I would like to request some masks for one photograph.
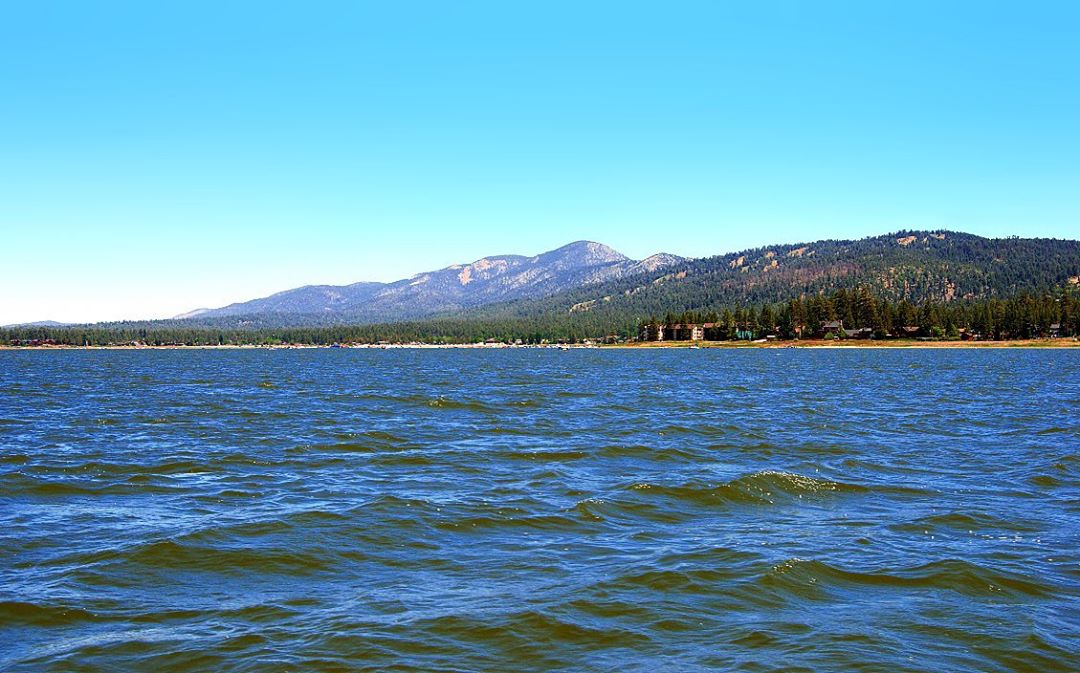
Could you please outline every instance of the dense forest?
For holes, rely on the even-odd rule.
[[[718,339],[757,338],[773,335],[786,339],[811,338],[841,339],[850,337],[882,339],[896,338],[949,339],[965,338],[990,340],[1048,338],[1080,335],[1080,299],[1074,291],[1065,290],[1037,295],[1023,293],[1009,300],[957,301],[947,303],[927,302],[916,304],[907,300],[892,302],[876,298],[868,288],[860,287],[853,291],[838,289],[830,295],[816,295],[808,299],[797,298],[777,305],[771,304],[705,313],[693,311],[665,315],[663,319],[651,318],[641,324],[641,328],[659,324],[711,324]]]
[[[264,314],[197,319],[107,323],[65,327],[23,327],[0,330],[1,344],[51,343],[81,345],[136,343],[155,344],[316,344],[398,342],[458,343],[488,340],[534,342],[636,338],[646,323],[719,323],[712,335],[720,338],[775,335],[785,338],[823,336],[824,324],[841,320],[844,326],[830,335],[842,338],[855,328],[875,337],[1014,339],[1079,335],[1077,300],[1080,289],[1080,241],[1047,239],[989,239],[963,233],[905,231],[856,241],[828,241],[767,247],[688,261],[656,271],[583,286],[544,297],[492,304],[407,322],[349,325],[334,317]]]

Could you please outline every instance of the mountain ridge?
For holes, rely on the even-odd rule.
[[[652,271],[685,261],[683,257],[661,252],[642,260],[633,260],[610,247],[593,241],[580,240],[536,255],[489,255],[466,264],[455,264],[387,283],[361,282],[345,285],[307,285],[215,309],[197,309],[177,316],[173,320],[206,319],[267,314],[294,316],[321,314],[362,322],[418,318],[438,313],[467,309],[498,302],[538,297],[645,271]]]
[[[65,327],[74,324],[52,320],[41,320],[37,321],[0,325],[0,329],[10,329],[34,327]]]
[[[185,334],[204,329],[245,331],[278,330],[286,341],[317,329],[367,325],[359,334],[430,335],[449,334],[456,338],[493,331],[494,337],[523,333],[533,337],[635,333],[638,321],[690,312],[708,313],[749,306],[780,305],[793,300],[819,298],[839,290],[867,290],[879,299],[895,302],[958,304],[1061,291],[1080,297],[1080,240],[1035,238],[988,238],[951,230],[923,231],[906,230],[854,240],[825,239],[811,242],[777,244],[693,259],[660,254],[637,262],[620,261],[612,255],[599,266],[580,274],[570,288],[551,292],[550,284],[531,294],[518,288],[499,289],[485,301],[431,308],[420,315],[392,315],[379,320],[372,316],[324,311],[312,313],[242,313],[218,317],[199,315],[189,319],[97,323],[96,330],[181,331]],[[434,272],[442,281],[424,280],[424,272],[396,282],[398,291],[407,294],[444,281],[457,289],[474,284],[460,282],[464,268],[502,258],[519,267],[538,256],[489,256],[467,265],[452,265]],[[307,292],[338,292],[338,286],[307,286]],[[603,270],[613,265],[619,270],[605,278]],[[490,270],[478,269],[478,283]],[[393,326],[410,323],[408,333]]]

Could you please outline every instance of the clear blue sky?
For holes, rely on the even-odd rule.
[[[195,307],[216,306],[304,284],[390,280],[495,253],[537,253],[577,239],[598,240],[638,258],[662,250],[699,257],[767,243],[870,235],[905,228],[950,228],[988,235],[1080,237],[1080,2],[552,2],[8,2],[0,6],[0,322],[164,317]]]

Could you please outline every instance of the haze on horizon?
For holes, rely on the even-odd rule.
[[[0,88],[0,226],[5,284],[0,296],[0,325],[48,319],[69,322],[168,317],[196,308],[220,306],[303,285],[393,280],[495,254],[536,254],[582,238],[602,242],[637,260],[660,251],[692,257],[768,244],[874,235],[906,228],[959,230],[981,235],[1077,238],[1080,233],[1080,4],[1064,2],[851,3],[680,3],[676,6],[559,2],[527,7],[490,2],[400,4],[331,2],[303,8],[285,3],[27,3],[0,8]]]

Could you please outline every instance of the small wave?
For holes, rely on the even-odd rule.
[[[598,522],[609,521],[616,522],[639,521],[647,521],[664,524],[676,523],[687,519],[687,514],[672,508],[659,505],[651,502],[617,501],[606,500],[601,498],[589,498],[578,502],[570,509],[579,519]]]
[[[291,575],[306,575],[325,569],[331,561],[323,555],[282,547],[264,547],[243,546],[223,547],[193,544],[172,539],[146,543],[124,550],[99,554],[101,560],[118,560],[152,568],[172,570],[197,570],[230,574],[265,573],[277,573]]]
[[[47,627],[68,625],[83,622],[101,621],[101,617],[83,609],[52,605],[47,605],[18,601],[0,601],[0,624],[9,625],[23,625]]]
[[[337,442],[306,445],[303,451],[295,451],[299,453],[307,453],[307,449],[325,452],[342,452],[371,453],[406,450],[419,448],[418,445],[401,437],[385,431],[367,431],[363,432],[340,432],[333,435]]]
[[[442,530],[461,531],[503,529],[529,529],[550,531],[561,530],[571,530],[580,528],[581,522],[573,518],[557,514],[538,515],[534,514],[512,515],[504,513],[497,513],[490,515],[482,515],[470,516],[439,521],[435,523],[435,527]]]
[[[413,498],[407,498],[391,495],[383,495],[351,508],[346,515],[361,521],[378,521],[370,525],[374,529],[388,526],[399,534],[406,530],[419,528],[424,529],[440,514],[440,508],[428,500]]]
[[[395,444],[406,444],[407,440],[389,432],[378,430],[361,432],[359,435],[380,442]]]
[[[511,451],[489,452],[500,458],[516,461],[541,462],[563,462],[583,459],[589,455],[586,452],[577,450],[561,449],[547,450],[527,450]]]
[[[507,406],[513,407],[530,408],[534,408],[541,407],[543,404],[542,400],[534,399],[521,399],[519,400],[514,400],[507,403]]]
[[[699,460],[702,455],[682,448],[672,447],[660,447],[637,444],[617,444],[600,447],[596,453],[602,457],[633,458],[642,458],[657,461],[678,461]]]
[[[952,512],[922,517],[914,520],[891,525],[890,529],[900,532],[909,532],[920,533],[932,530],[948,529],[965,532],[969,531],[1002,530],[1013,532],[1033,532],[1041,529],[1036,525],[1020,519],[1005,519],[981,512]]]
[[[393,466],[426,466],[436,464],[436,460],[430,456],[420,452],[405,451],[401,452],[385,453],[373,457],[372,464],[386,467]]]
[[[264,491],[257,489],[231,488],[226,488],[203,495],[199,495],[198,498],[203,501],[215,501],[221,499],[257,499],[263,497]]]
[[[640,646],[650,641],[649,635],[634,630],[609,627],[598,629],[536,611],[524,611],[505,616],[495,621],[460,615],[445,616],[416,623],[416,629],[438,636],[483,643],[487,646],[514,649],[535,643],[571,644],[589,647],[631,647]],[[561,668],[570,668],[569,663]]]
[[[140,495],[167,493],[173,491],[170,487],[143,483],[113,482],[96,482],[89,480],[83,483],[74,483],[66,481],[44,480],[22,475],[23,476],[0,479],[0,490],[9,496],[19,495],[44,498],[72,496],[93,496],[122,495],[136,493]]]
[[[1035,475],[1028,478],[1028,483],[1041,488],[1056,488],[1062,486],[1063,482],[1055,476],[1049,475]]]
[[[380,448],[371,444],[360,442],[345,441],[331,444],[323,444],[311,445],[309,448],[314,451],[321,452],[363,453],[371,453],[378,452]]]
[[[559,390],[554,393],[554,397],[563,398],[590,398],[594,396],[595,393],[567,390]]]
[[[753,563],[758,563],[762,558],[759,553],[727,547],[705,547],[687,551],[667,553],[658,560],[657,564],[663,567],[684,567],[696,565],[716,566],[721,565],[729,569],[739,566],[745,567]]]
[[[161,416],[147,417],[139,419],[140,422],[150,425],[167,425],[182,424],[186,422],[185,419],[176,416],[166,415]]]
[[[222,454],[216,455],[207,462],[213,467],[230,466],[240,466],[244,467],[253,466],[262,466],[266,467],[275,466],[283,466],[293,464],[293,461],[283,460],[271,460],[253,453],[231,452],[233,453]]]
[[[796,590],[806,588],[825,589],[831,586],[852,585],[873,586],[885,588],[922,588],[947,590],[969,595],[1013,595],[1042,596],[1051,593],[1051,589],[1032,578],[1003,571],[994,570],[960,559],[947,559],[890,572],[862,572],[846,570],[820,561],[793,558],[774,566],[761,579],[762,585],[785,590]]]
[[[604,504],[604,500],[590,498],[585,500],[580,501],[571,508],[571,511],[575,512],[580,518],[591,521],[605,521],[606,519],[601,510]]]
[[[280,411],[266,410],[239,409],[231,412],[240,417],[246,419],[254,420],[281,419],[288,418],[288,414]]]
[[[1059,434],[1074,433],[1077,429],[1069,427],[1049,427],[1037,431],[1034,435],[1041,436]]]
[[[301,606],[287,604],[283,605],[269,603],[271,604],[259,604],[246,606],[223,611],[219,615],[225,618],[240,620],[251,623],[279,623],[284,620],[300,616],[302,612],[293,608]]]
[[[683,592],[697,595],[713,589],[720,583],[731,581],[741,574],[737,571],[722,567],[711,568],[667,569],[655,569],[620,577],[604,586],[605,589],[643,588],[668,593]]]
[[[205,470],[205,465],[191,460],[176,460],[159,463],[117,463],[94,460],[83,463],[70,464],[62,466],[50,466],[40,469],[53,475],[60,474],[100,477],[109,476],[119,476],[140,475],[149,476],[196,473]]]
[[[700,483],[689,483],[676,486],[657,485],[643,482],[631,485],[629,490],[648,495],[653,495],[701,505],[713,505],[719,503],[774,503],[782,499],[811,497],[831,493],[860,493],[868,491],[867,487],[828,480],[818,479],[794,473],[766,470],[749,474],[716,486]]]
[[[469,400],[460,400],[448,397],[439,396],[432,399],[428,399],[427,406],[433,408],[440,409],[461,410],[493,413],[497,411],[496,408],[481,402]]]
[[[659,435],[704,435],[708,433],[702,431],[701,427],[695,426],[691,427],[678,425],[668,425],[661,428],[657,431]]]

